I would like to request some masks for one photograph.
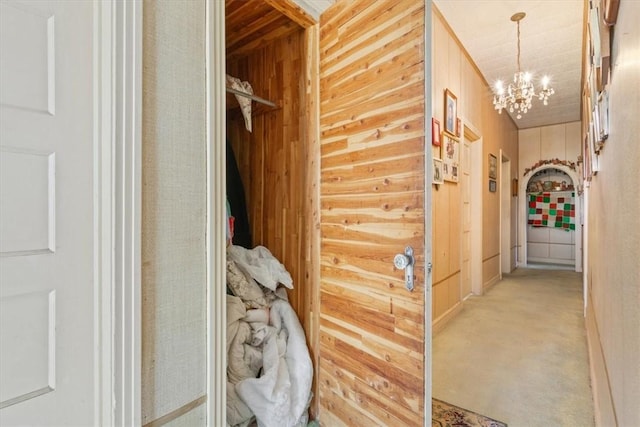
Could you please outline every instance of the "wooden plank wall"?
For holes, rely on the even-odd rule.
[[[255,94],[276,103],[279,107],[271,108],[253,102],[252,133],[246,131],[243,117],[232,96],[228,96],[227,135],[232,144],[241,173],[247,200],[249,220],[252,231],[253,244],[266,246],[285,266],[293,278],[294,288],[289,294],[290,301],[302,324],[307,323],[305,305],[305,265],[307,250],[305,239],[306,223],[309,213],[305,202],[307,165],[307,128],[304,109],[306,89],[305,56],[306,43],[304,29],[262,1],[227,0],[227,74],[250,82]]]
[[[424,84],[424,13],[422,1],[392,0],[381,2],[363,1],[338,2],[321,16],[320,33],[321,230],[320,333],[320,360],[319,364],[320,422],[324,426],[422,425],[424,405]],[[393,258],[411,244],[417,253],[416,288],[410,293],[404,287],[404,273],[393,268]]]

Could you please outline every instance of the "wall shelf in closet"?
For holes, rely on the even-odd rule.
[[[247,93],[230,87],[226,87],[226,91],[230,93],[231,93],[245,97],[262,104],[272,107],[277,107],[277,105],[271,101],[265,99],[255,95]]]

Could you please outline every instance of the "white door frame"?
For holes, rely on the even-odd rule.
[[[432,84],[433,80],[432,55],[432,0],[424,0],[424,9],[425,13],[424,20],[424,56],[425,72],[424,81],[424,132],[425,138],[424,213],[424,253],[425,267],[424,300],[424,391],[423,426],[428,427],[432,425],[432,339],[433,322],[432,303],[433,296],[432,292],[433,278],[431,265],[433,265],[432,234],[433,205],[432,198],[433,164],[431,121],[427,118],[433,117],[432,106]]]
[[[504,179],[510,180],[511,170],[511,160],[500,148],[499,157],[499,230],[500,252],[499,262],[500,280],[503,274],[511,272],[511,189],[510,182]],[[507,223],[503,220],[506,209],[509,211],[509,220]],[[509,238],[508,242],[504,242],[507,237]]]
[[[136,1],[123,2],[94,0],[94,131],[94,178],[95,287],[95,362],[96,366],[95,425],[106,426],[141,425],[140,314],[140,245],[141,155],[142,2]]]
[[[209,1],[206,5],[206,70],[207,104],[207,233],[207,281],[208,285],[207,318],[208,329],[207,338],[207,426],[226,426],[226,305],[225,286],[221,286],[226,280],[226,246],[225,202],[226,188],[226,154],[225,137],[226,131],[225,52],[225,2]]]

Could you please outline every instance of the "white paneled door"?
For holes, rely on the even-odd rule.
[[[85,426],[96,424],[95,396],[98,366],[95,349],[99,347],[95,316],[94,223],[94,176],[93,13],[94,1],[12,1],[0,0],[0,425]]]

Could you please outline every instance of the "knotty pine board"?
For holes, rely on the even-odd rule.
[[[319,368],[320,420],[323,425],[376,425],[413,426],[422,424],[424,404],[424,110],[424,12],[422,3],[406,0],[381,1],[339,1],[322,15],[320,26],[320,234],[320,343]],[[404,286],[404,272],[393,268],[393,257],[411,244],[417,256],[415,290],[409,293]]]
[[[309,211],[306,196],[308,134],[305,122],[306,88],[306,45],[304,29],[261,1],[227,1],[227,30],[230,35],[227,41],[227,73],[251,83],[254,94],[277,103],[275,108],[252,103],[252,132],[247,131],[239,108],[229,108],[227,115],[227,134],[233,146],[245,189],[249,220],[254,246],[262,245],[268,248],[285,266],[292,276],[295,288],[289,292],[290,302],[308,333],[308,303],[304,290],[307,285],[307,240]],[[287,26],[286,33],[276,23]],[[247,26],[238,30],[237,25]],[[253,21],[242,14],[253,17]]]

